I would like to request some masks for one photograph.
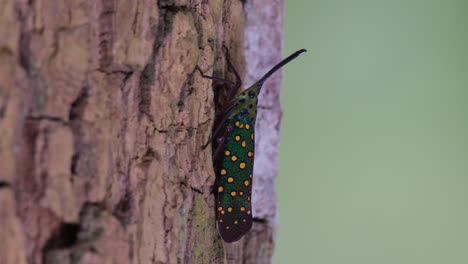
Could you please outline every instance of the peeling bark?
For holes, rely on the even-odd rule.
[[[201,148],[210,135],[215,115],[214,100],[223,91],[210,81],[202,78],[194,70],[197,64],[208,74],[229,77],[221,47],[226,45],[234,56],[233,62],[249,85],[280,59],[281,44],[282,0],[152,0],[46,1],[5,0],[0,3],[0,199],[0,239],[9,243],[0,244],[0,264],[42,263],[269,263],[272,255],[276,213],[274,191],[279,124],[281,115],[279,104],[279,75],[273,77],[261,97],[257,133],[259,154],[256,158],[253,204],[256,221],[249,236],[234,244],[224,244],[218,236],[214,216],[214,199],[210,189],[214,181],[210,149]],[[250,62],[246,66],[244,53]]]

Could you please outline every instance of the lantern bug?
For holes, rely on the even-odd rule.
[[[228,48],[224,47],[228,68],[235,74],[236,82],[203,74],[202,70],[197,66],[196,68],[204,78],[222,82],[231,87],[228,97],[229,102],[219,117],[213,133],[204,148],[211,142],[213,146],[213,160],[216,177],[214,193],[215,195],[216,221],[221,238],[228,243],[236,241],[243,237],[252,228],[252,208],[251,203],[255,141],[255,126],[257,111],[258,96],[265,81],[279,69],[307,50],[303,49],[298,50],[276,65],[255,83],[235,97],[234,96],[241,85],[241,79],[231,62]]]

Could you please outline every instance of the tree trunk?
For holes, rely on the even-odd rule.
[[[249,85],[280,59],[282,35],[282,0],[135,0],[64,1],[58,0],[2,0],[0,4],[0,237],[0,264],[47,263],[269,263],[272,255],[276,212],[274,191],[279,125],[281,114],[279,103],[279,74],[271,78],[261,96],[256,131],[257,145],[253,202],[255,222],[252,231],[239,242],[225,245],[216,233],[214,199],[210,189],[215,180],[210,148],[201,149],[211,134],[215,114],[214,99],[219,90],[193,70],[197,64],[209,75],[225,75],[227,67],[221,48],[223,44],[230,48],[234,64]]]

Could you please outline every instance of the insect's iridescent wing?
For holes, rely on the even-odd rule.
[[[227,124],[230,128],[229,134],[227,135],[221,151],[219,161],[216,165],[216,216],[219,232],[224,241],[229,242],[237,241],[251,229],[252,225],[252,211],[251,204],[254,152],[254,121],[247,116],[239,115],[234,118],[227,120]]]

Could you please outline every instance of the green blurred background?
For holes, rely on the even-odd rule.
[[[280,174],[278,180],[279,226],[274,263],[364,264],[431,263],[468,264],[468,1],[398,0],[393,1],[365,0],[287,0],[285,16],[285,41],[284,56],[300,48],[307,48],[308,52],[285,68],[282,95],[284,116],[281,134],[280,161]]]

